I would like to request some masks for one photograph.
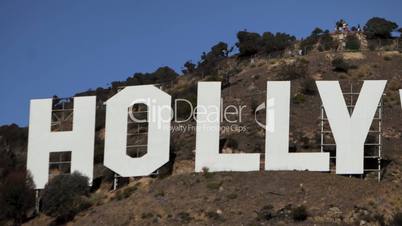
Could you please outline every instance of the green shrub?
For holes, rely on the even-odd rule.
[[[259,103],[254,99],[252,99],[250,104],[250,108],[251,108],[253,115],[255,113],[259,105]]]
[[[310,36],[309,36],[300,42],[300,47],[303,51],[308,52],[314,49],[315,45],[319,42],[320,38],[321,33],[322,35],[322,31],[320,28],[316,28],[311,32]]]
[[[389,226],[401,226],[402,224],[402,213],[398,213],[394,215],[393,218],[390,223]]]
[[[308,61],[306,62],[302,60],[297,60],[294,62],[289,64],[283,65],[278,73],[280,79],[283,80],[293,80],[301,78],[303,78],[307,75],[308,67]]]
[[[262,40],[260,34],[251,32],[243,31],[241,31],[237,33],[237,37],[238,41],[235,45],[239,48],[240,56],[250,56],[255,54],[258,53],[262,46]]]
[[[206,213],[206,216],[210,219],[217,221],[221,221],[225,220],[221,217],[221,215],[216,212],[212,211],[210,211]]]
[[[386,39],[391,38],[391,32],[392,32],[398,28],[398,26],[395,22],[389,21],[383,18],[375,17],[373,17],[367,21],[364,31],[368,39],[377,39],[375,38]]]
[[[201,60],[198,64],[197,68],[197,72],[204,74],[213,74],[217,72],[217,64],[220,60],[225,58],[228,56],[229,52],[228,48],[228,44],[227,44],[223,42],[220,42],[215,45],[214,45],[208,53],[203,52],[202,57],[201,55]],[[191,67],[194,65],[188,64],[187,65],[187,66]]]
[[[332,37],[329,33],[325,33],[321,35],[320,40],[320,46],[323,50],[328,51],[332,49],[336,49],[337,47],[337,42]]]
[[[172,69],[166,66],[158,68],[155,72],[149,73],[135,73],[124,81],[118,81],[112,82],[112,90],[116,91],[120,88],[118,87],[127,86],[141,85],[150,84],[155,84],[167,82],[170,82],[176,79],[179,75]],[[106,94],[105,98],[107,99],[109,94],[108,95],[108,90],[105,90]],[[79,94],[75,94],[78,95],[86,95],[85,93],[81,93]]]
[[[223,81],[221,80],[223,79],[218,76],[214,74],[215,75],[210,75],[205,77],[204,81]]]
[[[208,167],[203,167],[202,170],[202,175],[206,178],[208,179],[212,177],[213,175],[213,173],[211,173]]]
[[[91,204],[92,205],[96,206],[101,205],[103,204],[105,199],[106,199],[106,195],[102,193],[93,193],[89,198],[89,200]]]
[[[316,84],[314,79],[310,78],[307,78],[303,80],[301,84],[302,88],[302,93],[306,95],[314,95],[316,92]]]
[[[137,186],[130,186],[128,187],[127,187],[121,190],[118,190],[116,194],[115,199],[120,200],[130,197],[134,192],[138,189]]]
[[[207,188],[213,190],[217,190],[222,186],[222,182],[220,181],[211,181],[207,183]]]
[[[347,73],[350,68],[350,65],[342,58],[344,57],[339,57],[335,58],[332,62],[332,66],[335,68],[332,70],[339,72],[343,72]]]
[[[177,214],[177,218],[179,219],[181,223],[187,224],[191,222],[193,218],[191,217],[189,213],[185,212],[181,212]]]
[[[262,38],[264,49],[266,53],[270,53],[280,51],[282,51],[291,46],[296,39],[295,37],[288,34],[279,32],[275,34],[274,34],[270,32],[264,32]]]
[[[293,220],[298,221],[305,221],[307,219],[308,215],[308,213],[306,207],[302,205],[297,207],[292,210],[292,216]]]
[[[146,219],[153,218],[154,214],[150,212],[145,212],[147,213],[142,213],[141,216],[142,219]]]
[[[234,149],[238,149],[238,145],[239,146],[237,141],[235,139],[229,138],[226,140],[225,147],[226,147]]]
[[[48,184],[44,187],[42,198],[43,208],[43,212],[47,215],[54,217],[56,217],[58,221],[66,221],[70,220],[79,212],[89,207],[89,201],[87,197],[89,193],[89,187],[88,178],[77,172],[67,175],[59,175],[50,180]]]
[[[16,171],[9,174],[0,185],[0,218],[13,219],[15,225],[20,225],[26,218],[29,210],[33,209],[35,203],[35,199],[34,184],[31,176],[24,171]]]
[[[229,199],[235,199],[239,196],[235,193],[231,193],[232,194],[228,194],[226,197]]]
[[[274,216],[274,209],[272,205],[266,205],[268,206],[264,206],[261,210],[257,212],[257,219],[260,220],[268,221],[272,219]]]
[[[356,35],[349,35],[346,37],[345,44],[345,48],[348,50],[356,51],[360,49],[360,41],[357,37]]]
[[[301,93],[297,93],[293,98],[293,103],[297,104],[304,103],[305,101],[305,96]]]
[[[187,63],[186,61],[183,67],[185,68],[182,70],[183,74],[193,73],[196,69],[196,64],[192,63],[191,61],[187,61]]]

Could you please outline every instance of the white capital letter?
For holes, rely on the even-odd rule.
[[[401,108],[402,106],[402,89],[399,90],[400,96]]]
[[[267,109],[266,122],[267,123],[266,130],[266,139],[265,144],[266,148],[265,153],[266,153],[265,170],[299,170],[322,171],[329,171],[329,153],[289,153],[289,122],[290,100],[290,81],[276,81],[274,82],[267,82],[267,100],[272,108]]]
[[[71,172],[78,171],[89,178],[89,181],[92,182],[93,172],[94,140],[95,132],[95,121],[96,97],[74,97],[73,127],[73,131],[51,132],[52,99],[31,100],[30,113],[29,134],[27,164],[27,168],[32,173],[33,179],[37,189],[43,189],[48,181],[49,167],[49,152],[60,152],[71,151]]]
[[[352,116],[350,115],[340,86],[338,81],[316,81],[323,104],[336,144],[336,174],[363,174],[364,168],[364,144],[374,116],[383,93],[386,83],[383,79],[376,81],[364,81],[357,101],[353,111]]]
[[[134,86],[125,88],[107,101],[106,121],[105,132],[105,148],[104,165],[124,177],[147,176],[162,166],[169,161],[171,106],[171,96],[152,85],[142,85],[140,86]],[[127,155],[127,138],[128,108],[135,104],[147,104],[148,110],[148,131],[147,152],[144,156],[137,158],[133,158]]]
[[[256,153],[250,154],[219,154],[220,112],[221,97],[220,92],[221,82],[199,82],[198,85],[197,123],[196,134],[196,151],[195,172],[201,172],[204,167],[213,172],[222,171],[255,171],[259,170],[260,154]]]

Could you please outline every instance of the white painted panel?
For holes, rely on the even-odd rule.
[[[228,171],[259,171],[260,154],[256,153],[250,154],[219,154],[220,114],[221,96],[220,92],[221,84],[220,82],[198,82],[198,89],[197,119],[196,138],[196,153],[195,172],[201,172],[204,167],[209,169],[211,172]]]
[[[373,80],[364,82],[351,117],[348,111],[342,91],[338,81],[316,81],[323,104],[336,144],[336,174],[363,174],[364,168],[364,144],[373,119],[383,93],[386,84],[386,80]]]
[[[273,128],[266,130],[265,150],[266,154],[265,167],[266,170],[298,170],[321,171],[329,171],[329,153],[323,153],[319,152],[311,153],[289,153],[289,122],[290,118],[289,114],[290,110],[290,81],[274,81],[272,82],[267,82],[267,100],[270,104],[266,117],[267,128]],[[308,114],[306,117],[310,117]]]
[[[89,178],[92,183],[93,171],[95,124],[96,102],[96,97],[74,97],[73,125],[73,131],[51,132],[52,99],[45,99],[31,100],[29,128],[28,153],[27,160],[27,168],[31,173],[37,189],[43,189],[48,181],[49,167],[49,152],[60,152],[71,151],[71,172],[78,171]]]

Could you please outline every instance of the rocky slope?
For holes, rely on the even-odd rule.
[[[90,196],[94,206],[79,214],[69,225],[198,225],[380,225],[392,218],[394,214],[401,211],[402,205],[401,177],[402,155],[400,151],[402,127],[402,113],[397,90],[401,88],[402,56],[399,52],[385,51],[380,52],[366,51],[362,52],[317,52],[304,56],[272,59],[264,57],[240,60],[234,57],[227,58],[219,62],[219,68],[214,76],[200,76],[188,74],[179,77],[163,90],[176,97],[194,98],[197,80],[223,80],[222,94],[225,104],[239,104],[248,106],[246,120],[240,123],[248,129],[245,133],[231,132],[221,134],[222,146],[229,152],[264,152],[264,132],[254,121],[253,105],[261,103],[265,100],[266,80],[292,80],[291,128],[290,141],[292,151],[319,151],[320,135],[320,100],[314,86],[311,89],[311,80],[340,80],[344,90],[348,90],[351,82],[358,92],[362,80],[373,79],[387,79],[388,83],[384,100],[382,181],[378,183],[373,175],[367,175],[364,179],[341,176],[325,173],[301,172],[266,172],[197,174],[193,173],[195,138],[194,132],[186,133],[172,132],[172,140],[175,157],[173,175],[165,178],[143,178],[131,179],[129,184],[114,192],[110,190],[111,185],[105,178],[100,188]],[[347,72],[335,71],[331,60],[341,56],[352,66]],[[293,219],[295,207],[306,206],[308,216],[306,221],[298,222]],[[39,216],[26,225],[41,225],[51,222],[51,218]],[[262,111],[257,117],[263,122],[265,115]],[[101,142],[103,130],[99,129],[97,133]],[[236,145],[228,145],[228,140],[236,141]]]

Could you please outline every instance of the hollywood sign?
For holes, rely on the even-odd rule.
[[[171,110],[171,96],[159,89],[151,85],[143,85],[127,87],[106,101],[106,113],[104,159],[104,165],[121,176],[126,177],[145,176],[149,175],[169,161]],[[54,152],[60,152],[71,151],[71,171],[78,171],[92,179],[93,171],[96,100],[96,96],[74,97],[73,124],[73,131],[51,132],[52,99],[43,99],[31,100],[30,111],[27,169],[31,172],[37,188],[42,189],[48,181],[49,167],[49,153]],[[336,174],[363,174],[364,143],[374,116],[384,91],[386,81],[382,80],[364,81],[352,115],[349,113],[338,81],[317,81],[316,83],[336,144]],[[267,81],[267,101],[271,102],[266,114],[267,127],[265,141],[265,170],[294,170],[329,171],[330,162],[329,153],[325,152],[301,153],[289,153],[289,131],[290,81]],[[258,171],[260,163],[260,153],[220,154],[219,149],[220,108],[221,104],[220,82],[198,82],[195,171],[200,172],[205,167],[213,172],[224,171]],[[142,157],[134,158],[127,155],[127,108],[137,103],[145,103],[148,108],[148,117],[154,119],[148,121],[147,153]]]

